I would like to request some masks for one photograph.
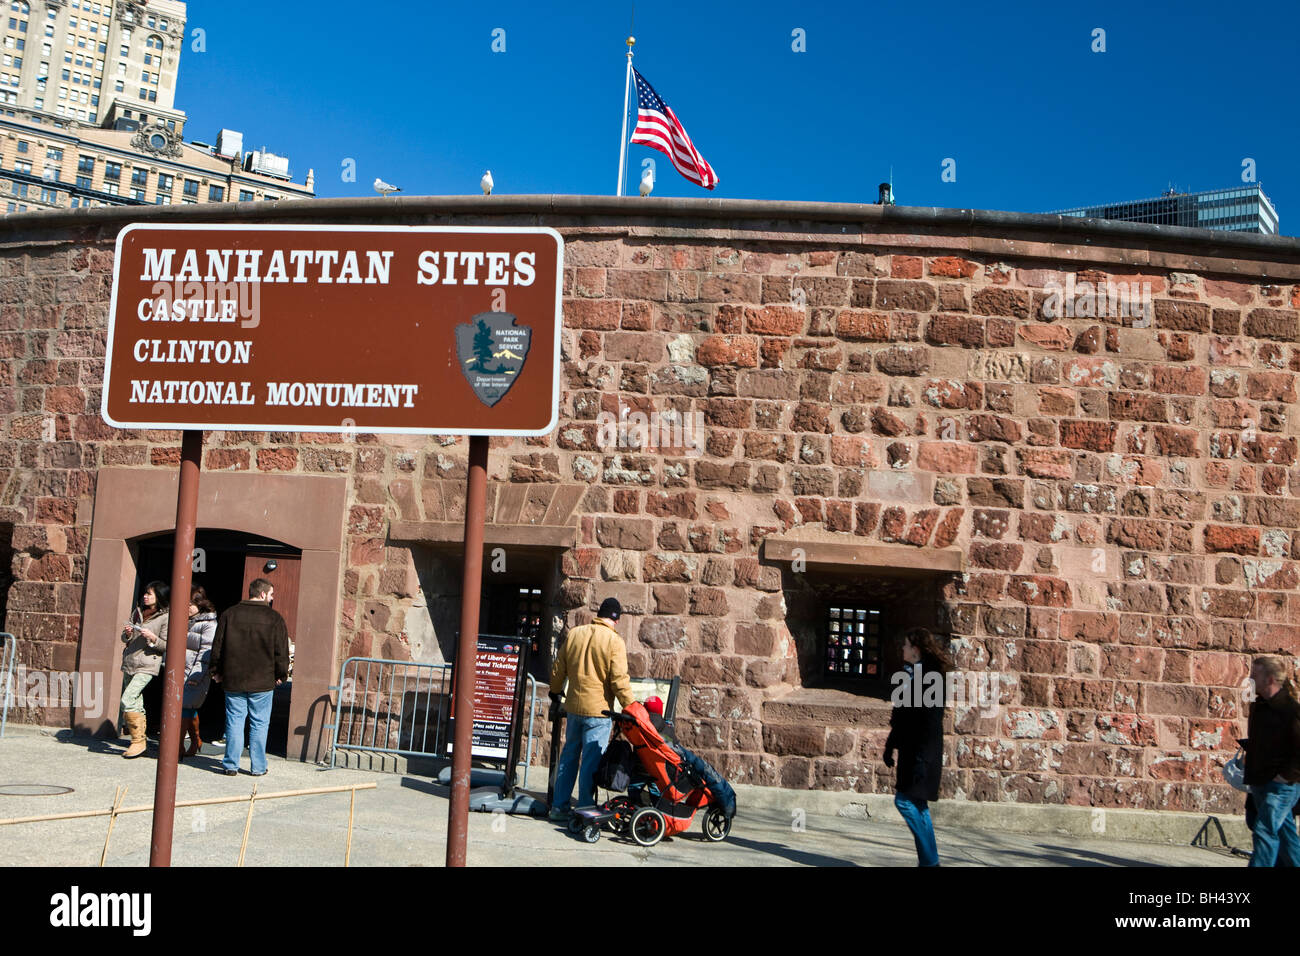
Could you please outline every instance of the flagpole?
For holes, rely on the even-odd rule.
[[[623,192],[627,146],[627,125],[629,106],[630,84],[632,72],[632,63],[633,53],[632,48],[635,44],[635,39],[632,35],[625,40],[628,47],[627,58],[627,68],[625,82],[625,94],[621,136],[618,181],[616,196],[621,197]]]

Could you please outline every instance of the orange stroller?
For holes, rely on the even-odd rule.
[[[601,806],[577,809],[568,827],[591,844],[598,840],[602,826],[632,838],[638,845],[650,847],[665,837],[682,833],[689,828],[698,809],[707,808],[702,821],[703,836],[712,843],[728,837],[736,810],[735,792],[723,777],[695,754],[666,740],[656,728],[643,704],[635,701],[620,713],[606,712],[614,721],[614,732],[607,754],[617,754],[622,739],[635,757],[624,795],[616,796]],[[615,785],[609,789],[623,789]]]

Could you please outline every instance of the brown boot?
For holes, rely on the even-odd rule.
[[[145,732],[145,714],[136,712],[126,712],[124,716],[124,722],[132,741],[123,756],[127,758],[136,758],[145,752],[147,746]]]
[[[199,718],[197,714],[189,719],[182,725],[182,739],[185,731],[188,731],[191,741],[188,749],[183,751],[181,757],[192,757],[198,754],[202,743],[200,736]]]

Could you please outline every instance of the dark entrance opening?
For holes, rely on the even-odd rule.
[[[484,634],[514,635],[528,642],[528,672],[540,683],[548,683],[555,638],[552,625],[555,599],[561,580],[558,558],[551,551],[495,548],[491,544],[485,549],[480,609],[480,632]],[[418,659],[450,662],[455,659],[462,583],[462,555],[451,548],[415,549],[416,568],[438,649],[423,648]]]
[[[247,597],[247,585],[258,576],[270,580],[275,587],[274,608],[285,617],[292,652],[295,636],[301,551],[278,542],[241,532],[216,529],[199,529],[196,534],[196,552],[192,583],[203,586],[219,614]],[[136,565],[135,601],[148,583],[157,579],[170,584],[174,535],[168,533],[135,541]],[[276,689],[267,741],[268,753],[287,756],[289,712],[292,690],[292,670],[288,681]],[[225,695],[218,683],[213,682],[199,713],[201,735],[205,743],[223,740],[225,732]],[[160,730],[162,683],[161,675],[148,684],[143,694],[147,716],[147,735],[156,736]],[[188,616],[187,596],[171,595],[172,631],[178,637]]]

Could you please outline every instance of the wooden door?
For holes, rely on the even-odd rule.
[[[242,591],[243,599],[247,599],[249,584],[258,578],[264,578],[275,587],[272,606],[285,619],[289,642],[296,642],[296,624],[301,566],[300,556],[281,553],[260,552],[251,547],[245,555]],[[274,570],[267,570],[268,562],[275,562]]]

